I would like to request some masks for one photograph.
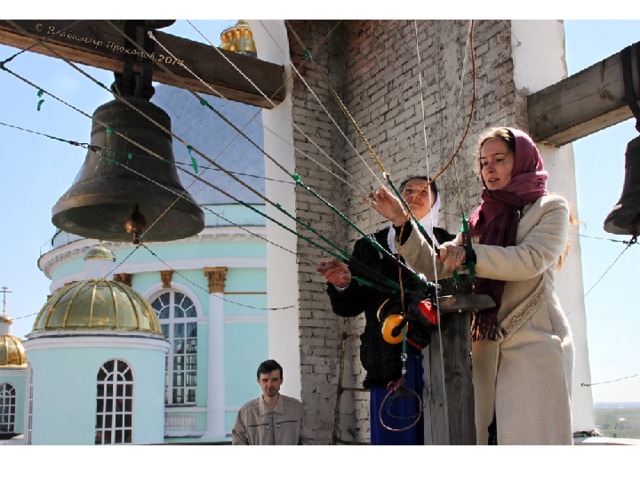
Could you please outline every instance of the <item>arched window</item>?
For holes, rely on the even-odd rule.
[[[7,383],[2,383],[0,386],[0,439],[5,438],[5,439],[14,436],[15,432],[16,400],[16,391],[14,387]]]
[[[196,403],[197,370],[197,323],[195,319],[197,315],[196,309],[192,300],[184,294],[176,291],[164,292],[151,303],[161,323],[162,330],[171,342],[171,348],[167,358],[166,368],[165,405],[192,405]]]
[[[128,363],[122,360],[113,359],[103,364],[97,375],[97,398],[95,444],[127,444],[132,443],[133,389],[133,373]]]

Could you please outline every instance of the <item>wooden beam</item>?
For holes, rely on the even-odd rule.
[[[633,117],[632,111],[625,99],[621,52],[619,52],[563,80],[527,97],[529,128],[529,132],[534,140],[556,146],[561,146]],[[640,43],[631,44],[632,62],[632,69],[634,73],[635,99],[640,101],[640,82],[637,77],[637,59]]]
[[[472,380],[471,327],[472,313],[495,307],[495,302],[489,295],[475,294],[461,294],[438,297],[438,304],[441,316],[440,331],[431,333],[431,343],[427,352],[428,360],[425,370],[425,382],[426,388],[425,401],[429,408],[424,408],[425,444],[442,445],[476,445],[474,401],[474,389]]]
[[[0,20],[0,43],[21,49],[94,67],[121,73],[124,65],[124,55],[131,55],[139,66],[147,56],[154,60],[153,81],[206,94],[216,95],[209,86],[228,99],[265,108],[276,106],[285,98],[283,66],[247,56],[221,50],[214,47],[154,30],[154,36],[173,56],[169,55],[157,44],[154,52],[150,53],[138,48],[125,52],[124,21],[88,20],[36,20],[22,21]],[[137,44],[142,46],[145,33],[143,28],[138,28]],[[230,60],[238,69],[233,68],[219,53]],[[243,74],[259,87],[260,92],[245,78]],[[161,68],[158,63],[166,67],[170,73]],[[186,66],[192,73],[186,70],[182,65]],[[203,84],[199,79],[203,80],[208,86]]]

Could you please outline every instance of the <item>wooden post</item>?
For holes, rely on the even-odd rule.
[[[471,363],[471,341],[470,337],[472,313],[493,307],[496,303],[487,295],[466,295],[439,296],[439,305],[441,320],[440,334],[436,332],[432,333],[431,343],[426,353],[425,378],[425,444],[440,445],[472,445],[476,444],[474,413],[474,404]]]

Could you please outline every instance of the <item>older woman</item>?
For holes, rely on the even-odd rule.
[[[477,444],[572,444],[571,407],[570,402],[574,353],[570,327],[555,291],[554,274],[565,248],[570,215],[567,201],[561,196],[548,193],[546,186],[548,176],[537,148],[528,135],[514,128],[495,128],[484,134],[479,140],[479,169],[484,188],[481,204],[469,219],[473,248],[468,251],[461,235],[440,247],[437,256],[415,226],[405,225],[399,251],[408,263],[428,277],[445,277],[463,269],[467,260],[475,262],[476,292],[490,295],[496,303],[495,308],[477,314],[473,324],[472,339],[473,378],[475,397]],[[374,208],[399,227],[406,219],[402,204],[385,189],[380,189],[372,196]]]
[[[397,264],[388,256],[384,256],[365,239],[359,239],[355,244],[351,261],[349,265],[334,259],[319,264],[317,271],[323,274],[327,281],[327,290],[334,313],[346,317],[354,316],[364,313],[366,322],[361,337],[360,358],[366,373],[363,386],[370,389],[370,432],[372,445],[419,445],[424,443],[424,429],[423,420],[415,398],[410,396],[394,400],[392,408],[382,408],[387,397],[389,383],[398,381],[402,375],[402,344],[389,344],[384,340],[377,311],[391,297],[387,291],[354,281],[353,276],[358,276],[380,284],[380,279],[388,279],[397,282],[401,276],[403,284],[408,289],[415,283],[416,279],[405,270],[401,275]],[[456,238],[437,226],[440,200],[436,186],[428,177],[412,176],[401,182],[400,193],[410,207],[413,214],[421,223],[427,233],[436,243]],[[421,395],[424,387],[421,351],[409,351],[407,358],[406,386]],[[395,256],[397,252],[396,232],[390,225],[373,234],[375,241]],[[417,414],[421,417],[411,428],[406,428],[413,423]]]

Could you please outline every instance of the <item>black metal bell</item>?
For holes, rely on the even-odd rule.
[[[94,113],[90,147],[84,163],[73,184],[52,208],[52,222],[61,230],[84,237],[112,241],[139,241],[140,237],[145,241],[170,241],[188,237],[199,233],[204,227],[204,216],[202,210],[182,186],[176,168],[172,147],[171,120],[167,113],[147,100],[136,96],[126,96],[125,100],[163,128],[159,127],[121,100],[115,100],[101,106]]]
[[[628,143],[625,155],[625,176],[623,186],[623,190],[620,199],[606,218],[604,224],[604,230],[609,233],[621,235],[633,235],[634,237],[640,235],[640,135]]]

